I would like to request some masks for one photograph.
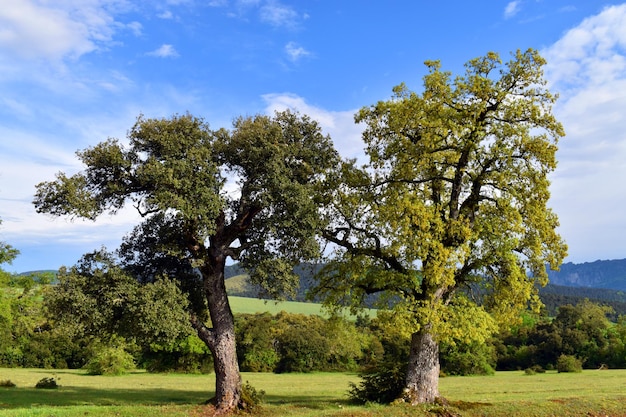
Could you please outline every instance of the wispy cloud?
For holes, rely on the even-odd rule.
[[[135,36],[140,36],[142,35],[143,27],[141,23],[136,21],[134,21],[127,24],[126,27],[130,29]]]
[[[575,228],[569,229],[566,238],[570,245],[572,256],[576,257],[575,248],[594,247],[605,248],[613,246],[615,253],[597,253],[597,258],[623,257],[623,231],[615,227],[623,216],[623,202],[620,196],[626,195],[626,188],[617,178],[626,178],[626,115],[623,111],[626,107],[626,4],[607,8],[597,15],[584,20],[581,24],[570,30],[557,42],[542,52],[547,61],[546,76],[550,83],[551,90],[560,93],[561,97],[554,111],[564,125],[567,135],[560,143],[559,157],[560,163],[553,182],[553,197],[555,208],[566,214],[562,216],[562,224],[576,224]],[[603,240],[594,244],[595,239]]]
[[[305,57],[311,56],[311,52],[307,50],[303,47],[294,42],[289,42],[285,47],[285,51],[290,61],[296,62]]]
[[[275,0],[271,0],[262,5],[260,9],[260,19],[264,22],[276,27],[288,27],[292,28],[297,26],[301,18],[299,14],[290,6],[285,5]]]
[[[167,20],[173,18],[173,14],[171,11],[167,10],[161,13],[157,14],[157,16],[158,18]]]
[[[153,51],[147,53],[148,56],[152,56],[162,58],[167,58],[178,57],[179,55],[177,51],[175,49],[171,44],[163,44],[157,49]]]
[[[284,4],[277,0],[238,0],[231,2],[224,0],[213,0],[208,3],[209,6],[227,8],[228,10],[227,14],[231,17],[247,20],[250,13],[258,13],[258,19],[263,23],[276,28],[280,27],[290,29],[298,28],[301,23],[309,17],[307,14],[298,12],[295,8],[290,5]]]
[[[504,17],[505,19],[509,19],[513,17],[520,11],[521,7],[521,2],[520,0],[516,0],[508,3],[505,8],[504,13]]]

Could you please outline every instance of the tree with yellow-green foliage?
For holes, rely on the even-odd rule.
[[[535,50],[516,53],[509,62],[503,63],[495,52],[469,61],[464,74],[457,77],[443,71],[438,61],[425,62],[428,69],[422,93],[411,91],[403,84],[394,88],[392,99],[361,109],[355,120],[366,127],[363,134],[369,163],[362,167],[346,162],[334,183],[328,186],[330,203],[326,213],[331,223],[323,232],[323,237],[335,247],[332,259],[319,283],[316,294],[326,297],[326,304],[359,306],[369,294],[382,293],[381,302],[392,305],[391,323],[411,338],[403,399],[413,404],[432,402],[438,397],[439,342],[484,341],[502,324],[516,320],[522,310],[539,304],[536,287],[547,282],[546,264],[556,269],[566,254],[566,246],[556,231],[558,219],[548,206],[550,193],[548,176],[556,167],[557,141],[565,132],[551,112],[556,96],[547,91],[542,69],[546,63]]]

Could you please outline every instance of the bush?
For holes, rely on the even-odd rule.
[[[121,347],[104,347],[99,349],[88,363],[87,362],[86,368],[91,375],[121,375],[135,369],[135,365],[133,356],[127,352]]]
[[[57,389],[58,385],[54,377],[47,377],[38,381],[36,385],[35,384],[35,388],[40,389]]]
[[[0,387],[8,388],[12,388],[16,387],[16,384],[9,380],[4,380],[0,381]]]
[[[557,361],[556,368],[559,373],[564,372],[582,372],[582,363],[579,359],[574,356],[561,354]]]
[[[534,375],[538,373],[545,373],[545,370],[539,365],[534,365],[530,367],[525,369],[525,374],[528,375]]]
[[[213,362],[211,353],[206,344],[199,339],[197,335],[191,335],[168,344],[151,344],[148,350],[143,351],[140,366],[151,372],[162,372],[195,373],[208,374],[212,372],[213,368]]]
[[[355,402],[363,404],[370,402],[375,402],[384,404],[388,404],[400,397],[405,386],[406,372],[406,364],[398,362],[387,362],[380,363],[375,367],[360,375],[362,380],[358,385],[351,383],[351,388],[349,392],[350,399]]]
[[[270,372],[274,370],[279,362],[280,358],[275,345],[277,345],[277,322],[271,314],[267,313],[260,314],[242,314],[236,316],[237,338],[237,352],[240,363],[241,370],[247,372]]]
[[[448,375],[491,375],[495,374],[495,350],[493,346],[485,344],[472,343],[472,344],[449,345],[441,344],[441,369]]]
[[[256,413],[260,408],[263,402],[263,399],[265,395],[265,390],[258,391],[246,380],[246,384],[242,386],[241,401],[240,409],[244,411],[250,413]]]

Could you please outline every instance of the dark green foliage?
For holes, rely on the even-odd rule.
[[[270,297],[279,298],[294,292],[298,280],[292,269],[299,262],[318,258],[321,250],[316,233],[322,226],[318,193],[322,181],[340,160],[329,137],[323,135],[318,124],[308,117],[285,111],[269,116],[241,117],[234,120],[232,130],[222,129],[212,131],[204,120],[188,114],[167,119],[148,119],[140,116],[128,133],[128,146],[113,138],[76,153],[86,168],[72,177],[60,172],[54,181],[39,183],[34,201],[37,212],[95,220],[105,212],[114,214],[131,201],[144,220],[125,241],[120,251],[121,263],[86,269],[96,277],[114,278],[114,287],[93,282],[93,287],[102,291],[86,301],[102,298],[105,313],[99,315],[94,305],[85,307],[94,314],[88,324],[110,333],[125,334],[131,328],[139,338],[172,339],[180,335],[179,326],[190,324],[212,352],[216,371],[216,407],[223,412],[232,411],[238,403],[241,390],[234,335],[234,320],[224,284],[224,269],[228,258],[238,260],[250,273],[250,279]],[[142,283],[156,281],[165,276],[178,281],[176,286],[186,297],[177,303],[155,291],[157,306],[150,305],[151,299],[142,299],[124,275]],[[145,326],[163,317],[165,325]],[[139,318],[153,316],[142,323]],[[79,322],[85,324],[85,319],[79,315]]]
[[[554,369],[561,354],[575,357],[587,368],[596,369],[604,365],[613,368],[626,368],[626,350],[625,345],[626,337],[626,322],[622,317],[615,323],[608,320],[613,310],[607,307],[584,300],[575,305],[565,305],[560,307],[557,316],[552,320],[545,318],[532,325],[516,329],[495,342],[498,359],[498,369],[504,370],[523,369],[537,365],[547,369]]]
[[[262,372],[280,372],[343,371],[356,370],[370,362],[383,350],[377,338],[368,328],[359,328],[354,323],[338,317],[327,319],[317,316],[309,316],[282,312],[274,316],[266,313],[238,315],[236,320],[237,338],[237,351],[241,369],[245,371]]]
[[[56,379],[53,377],[47,377],[40,380],[39,380],[35,386],[35,388],[40,389],[56,389],[60,386],[57,383]]]
[[[330,340],[323,336],[323,319],[317,316],[290,315],[280,314],[279,319],[286,328],[277,339],[278,351],[281,357],[275,371],[279,373],[288,372],[311,372],[311,371],[325,368],[328,362],[328,353],[330,349]]]
[[[378,403],[388,404],[399,398],[403,391],[405,385],[406,375],[406,365],[402,362],[391,361],[380,363],[360,375],[362,380],[358,385],[351,383],[351,388],[349,392],[350,398],[357,403],[377,402]]]
[[[246,383],[242,385],[241,401],[240,402],[239,408],[243,411],[247,413],[255,413],[259,411],[263,403],[265,395],[265,391],[255,389],[247,380]]]
[[[276,319],[268,313],[263,313],[254,315],[238,315],[236,318],[237,340],[237,352],[240,363],[241,371],[258,372],[271,372],[275,370],[280,358],[277,348],[277,336],[279,332]]]
[[[79,335],[95,336],[108,335],[118,335],[136,338],[144,343],[153,343],[168,342],[180,337],[184,337],[190,333],[186,308],[188,304],[187,299],[173,281],[165,278],[151,283],[142,284],[118,265],[113,254],[100,250],[83,256],[77,265],[69,269],[61,268],[58,277],[59,283],[46,295],[45,306],[52,319],[72,329]]]
[[[362,381],[358,384],[352,384],[349,395],[352,400],[359,403],[374,402],[386,404],[391,402],[400,397],[405,386],[406,380],[406,371],[410,345],[408,337],[397,328],[389,325],[384,318],[371,319],[370,328],[380,343],[380,349],[369,364],[360,374]]]
[[[524,371],[526,375],[534,375],[538,373],[545,373],[545,371],[542,367],[538,365],[534,365],[534,366],[527,368]]]
[[[141,366],[151,372],[201,373],[206,374],[211,373],[213,369],[213,363],[212,356],[207,346],[195,335],[191,335],[186,338],[179,340],[169,344],[152,344],[142,352],[141,359]]]
[[[582,363],[579,359],[574,356],[562,354],[558,359],[556,364],[556,368],[559,373],[576,372],[582,372]]]
[[[10,380],[0,380],[0,387],[5,388],[15,388],[16,386],[17,385]]]

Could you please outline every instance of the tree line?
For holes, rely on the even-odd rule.
[[[61,277],[59,284],[49,285],[50,276],[28,277],[4,274],[1,324],[0,367],[83,368],[94,374],[117,374],[138,367],[153,372],[212,372],[214,364],[210,350],[194,333],[182,326],[176,312],[172,315],[137,313],[133,300],[143,296],[157,302],[169,301],[178,306],[180,293],[166,282],[150,290],[109,270],[106,278],[97,286],[77,275]],[[406,370],[403,365],[409,356],[409,339],[396,327],[389,313],[382,311],[379,317],[361,315],[351,320],[338,316],[327,318],[282,312],[275,315],[264,313],[235,315],[235,331],[239,369],[248,372],[276,372],[348,371],[361,372],[365,382],[360,386],[353,387],[352,396],[361,401],[392,401],[402,392]],[[611,307],[584,300],[575,305],[561,305],[555,317],[526,313],[522,323],[503,330],[483,343],[441,343],[441,375],[491,374],[496,370],[524,370],[530,374],[547,370],[572,371],[590,369],[626,368],[626,316],[620,316],[617,321],[610,321]],[[169,327],[181,330],[166,336],[153,331]],[[140,300],[139,305],[149,309],[147,300]],[[103,286],[110,290],[105,293],[97,290]],[[85,305],[83,312],[76,310]],[[565,360],[569,367],[562,368]]]
[[[422,90],[418,93],[401,84],[394,88],[392,98],[360,109],[354,121],[363,125],[364,163],[342,158],[314,119],[289,111],[234,119],[232,129],[212,129],[202,118],[187,114],[158,119],[139,117],[124,141],[112,138],[76,153],[85,169],[76,173],[58,173],[55,179],[37,185],[33,203],[38,213],[95,220],[103,213],[113,214],[130,203],[144,219],[112,254],[91,254],[59,274],[69,282],[84,280],[109,307],[95,315],[97,320],[87,324],[79,319],[100,304],[82,303],[68,313],[69,332],[92,327],[120,333],[126,326],[142,337],[163,341],[192,330],[211,352],[216,379],[215,405],[219,412],[229,412],[243,405],[235,322],[224,285],[224,269],[228,259],[239,262],[268,297],[280,298],[294,291],[298,280],[292,268],[300,262],[324,260],[313,294],[330,307],[359,309],[372,294],[380,294],[381,306],[393,310],[389,316],[408,348],[401,399],[412,404],[434,402],[439,395],[440,346],[464,343],[484,343],[501,328],[518,321],[522,310],[538,308],[537,285],[547,283],[546,265],[556,269],[568,250],[556,230],[559,218],[549,209],[549,175],[556,167],[555,151],[564,129],[551,113],[556,97],[547,88],[543,73],[544,60],[535,50],[516,51],[506,63],[494,52],[466,62],[465,73],[454,77],[436,61],[427,61]],[[137,317],[166,316],[168,325],[161,327],[136,319],[126,324],[120,315],[123,308],[134,310]],[[60,301],[69,300],[72,288],[61,279],[57,287]],[[113,278],[117,291],[101,284]],[[139,293],[132,290],[135,284],[144,285]]]

